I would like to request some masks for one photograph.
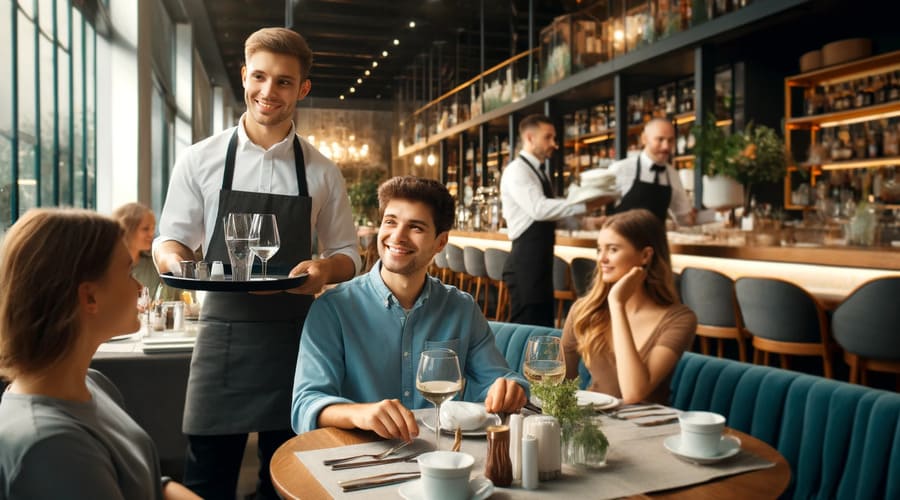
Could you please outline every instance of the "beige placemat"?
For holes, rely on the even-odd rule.
[[[743,450],[735,456],[718,464],[702,466],[681,461],[669,453],[662,444],[667,436],[678,433],[678,424],[641,428],[627,422],[604,419],[604,429],[611,443],[607,467],[592,470],[563,466],[563,478],[553,481],[541,482],[538,490],[524,490],[514,485],[510,488],[497,488],[491,499],[546,499],[548,494],[570,495],[574,498],[609,499],[703,483],[712,479],[770,467],[775,464]],[[378,453],[393,443],[380,442],[295,453],[298,458],[334,498],[384,499],[399,498],[399,484],[343,494],[338,481],[389,472],[418,471],[415,463],[392,464],[340,471],[333,471],[322,465],[322,460],[362,453]],[[483,476],[487,440],[483,437],[463,439],[462,451],[475,456],[472,478]],[[432,433],[423,427],[419,439],[403,451],[431,448],[434,437]],[[452,443],[452,436],[443,436],[442,448],[447,449]]]

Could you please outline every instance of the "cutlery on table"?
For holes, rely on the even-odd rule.
[[[355,491],[383,486],[395,484],[419,478],[421,473],[415,471],[413,472],[399,472],[387,473],[370,476],[349,480],[341,481],[338,483],[344,492]]]
[[[365,457],[371,458],[376,460],[384,458],[398,451],[411,443],[412,441],[402,442],[390,448],[379,453],[369,454],[362,454],[341,458],[324,460],[322,465],[328,466],[342,463]]]
[[[457,426],[455,433],[454,440],[453,444],[450,451],[456,452],[460,451],[462,440],[462,432],[461,427]]]
[[[620,420],[628,420],[639,419],[649,417],[677,417],[677,414],[673,412],[665,412],[661,413],[645,413],[630,415],[624,415],[624,416],[617,414],[608,415],[612,418]]]
[[[631,405],[627,407],[611,410],[606,413],[610,416],[620,415],[626,413],[630,413],[654,410],[666,410],[667,408],[661,405],[655,404],[638,404],[634,405]]]
[[[670,424],[679,422],[677,416],[667,418],[661,419],[645,422],[630,422],[635,425],[643,427],[649,427]]]
[[[388,464],[414,461],[417,457],[427,450],[421,450],[404,456],[391,458],[377,459],[360,462],[343,463],[332,465],[330,470],[342,470],[367,467]]]
[[[529,401],[522,407],[537,414],[542,414],[542,409]]]

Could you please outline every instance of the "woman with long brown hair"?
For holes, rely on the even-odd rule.
[[[31,210],[10,228],[0,248],[0,375],[10,383],[0,401],[0,498],[60,498],[197,499],[187,488],[161,477],[158,456],[152,440],[122,408],[122,397],[109,379],[88,367],[99,345],[116,335],[136,331],[140,327],[136,310],[140,284],[131,276],[132,258],[123,240],[123,230],[115,220],[82,210]]]
[[[664,225],[650,212],[642,208],[614,215],[604,220],[598,239],[598,255],[596,276],[590,291],[573,305],[564,326],[562,341],[565,352],[567,379],[578,376],[578,360],[583,359],[591,375],[590,390],[621,397],[626,404],[647,400],[668,404],[669,378],[682,353],[690,347],[695,333],[697,320],[693,312],[681,303],[675,289]]]

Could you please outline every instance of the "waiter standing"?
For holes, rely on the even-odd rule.
[[[608,169],[616,175],[616,189],[624,195],[614,207],[614,212],[621,212],[636,208],[644,208],[655,214],[663,222],[670,209],[675,214],[678,223],[689,225],[693,223],[694,213],[688,197],[677,173],[670,163],[670,156],[675,142],[675,130],[670,122],[661,118],[655,118],[646,123],[641,137],[644,147],[640,154],[612,163]]]
[[[568,217],[586,213],[610,201],[606,197],[587,203],[572,203],[562,199],[555,199],[546,163],[553,151],[558,148],[554,126],[548,117],[541,115],[531,115],[524,118],[518,127],[522,146],[520,154],[507,165],[502,175],[500,188],[503,214],[508,226],[508,236],[512,242],[512,249],[503,271],[503,277],[510,294],[510,321],[515,323],[554,326],[554,305],[552,275],[556,221]]]
[[[191,364],[183,424],[189,443],[184,483],[205,499],[234,498],[240,465],[249,432],[258,432],[260,467],[256,498],[277,498],[270,479],[269,462],[276,448],[293,435],[290,426],[291,391],[302,326],[314,295],[326,284],[351,279],[360,267],[357,239],[343,177],[337,167],[297,134],[292,120],[296,104],[309,93],[312,53],[302,36],[285,28],[266,28],[253,33],[245,42],[245,64],[241,71],[247,109],[237,126],[189,147],[175,165],[160,223],[160,235],[154,243],[154,256],[160,272],[179,272],[178,260],[193,260],[193,250],[201,246],[206,261],[229,261],[223,233],[223,218],[230,213],[274,213],[282,236],[281,247],[267,265],[273,274],[310,274],[304,284],[288,293],[257,295],[239,292],[208,293],[202,305],[201,324]],[[313,233],[317,237],[321,258],[311,261]]]

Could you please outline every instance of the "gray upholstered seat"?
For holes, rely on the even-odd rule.
[[[781,354],[781,368],[788,368],[787,355],[821,356],[823,360],[825,377],[832,378],[831,348],[827,319],[822,305],[804,289],[792,283],[776,279],[743,277],[735,281],[735,290],[745,331],[752,336],[752,343],[755,349],[754,363],[768,364],[768,353],[773,352]]]
[[[571,272],[572,282],[577,296],[580,297],[585,295],[592,285],[596,269],[596,260],[583,257],[577,257],[571,260]]]
[[[457,280],[457,286],[462,290],[466,290],[465,286],[466,282],[466,273],[464,253],[462,248],[449,242],[444,249],[449,268],[455,273]]]
[[[557,302],[556,321],[556,327],[561,328],[565,318],[565,305],[567,301],[574,301],[577,297],[572,282],[569,262],[554,254],[552,275],[554,291],[554,298]]]
[[[465,273],[475,279],[475,287],[474,298],[477,305],[482,289],[484,289],[484,303],[482,307],[483,314],[487,314],[488,297],[486,280],[487,276],[484,251],[476,247],[466,246],[463,250]]]
[[[445,281],[450,271],[449,267],[445,253],[445,249],[443,249],[435,255],[434,260],[434,264],[438,271],[437,275],[440,280]]]
[[[509,252],[505,250],[496,248],[487,248],[484,252],[484,257],[486,272],[488,277],[497,287],[497,298],[494,319],[499,321],[507,319],[508,293],[503,277],[503,271],[506,261],[509,256]]]
[[[897,304],[900,299],[900,276],[872,280],[862,285],[848,296],[835,310],[832,317],[831,327],[835,341],[845,350],[845,359],[850,366],[850,382],[860,382],[867,385],[867,372],[871,370],[900,374],[900,309]]]
[[[709,354],[709,338],[716,338],[718,357],[724,357],[723,339],[731,339],[737,341],[740,361],[747,361],[745,337],[740,327],[740,313],[735,296],[734,282],[727,276],[716,271],[689,267],[682,270],[680,281],[682,302],[693,310],[698,319],[697,334],[700,338],[702,354]]]

